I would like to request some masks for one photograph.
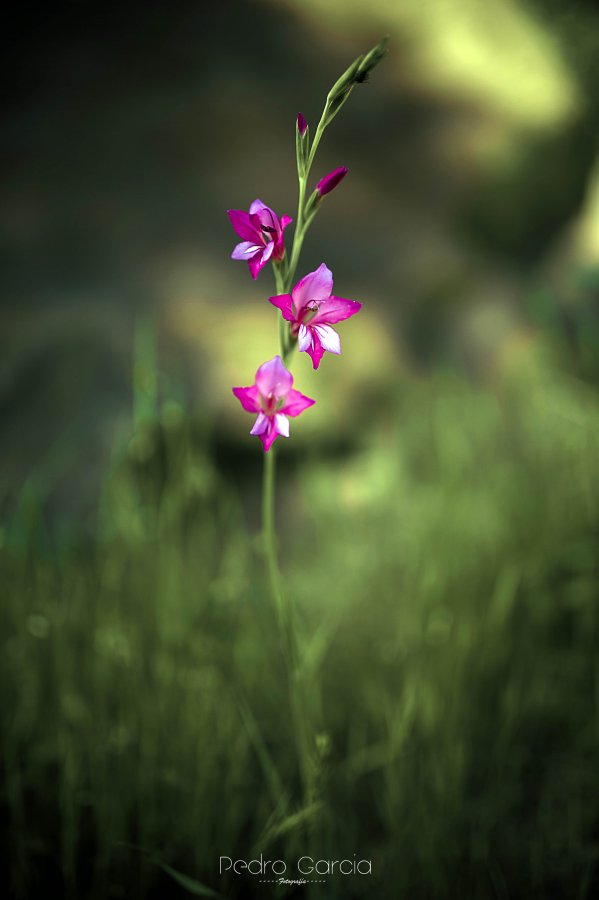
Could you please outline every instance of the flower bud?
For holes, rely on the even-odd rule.
[[[331,104],[347,95],[353,86],[355,81],[358,70],[364,58],[361,54],[338,79],[330,90],[327,96],[327,102]]]
[[[301,178],[305,175],[309,156],[309,130],[307,121],[301,113],[298,113],[296,124],[296,155],[298,174]]]
[[[372,71],[379,63],[383,59],[387,52],[387,45],[389,41],[389,36],[387,35],[364,56],[359,65],[355,77],[355,83],[362,83],[368,80],[368,77]]]
[[[341,166],[332,171],[323,177],[317,184],[315,190],[319,195],[321,197],[332,191],[341,181],[346,175],[348,171],[347,167]]]
[[[300,137],[303,137],[308,127],[308,123],[301,112],[297,116],[297,129]]]
[[[359,55],[331,88],[327,96],[324,114],[324,126],[327,127],[333,120],[348,99],[355,85],[366,82],[371,72],[386,55],[389,36],[385,36],[366,54]]]

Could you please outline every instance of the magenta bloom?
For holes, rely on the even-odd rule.
[[[270,260],[280,260],[285,255],[283,231],[293,219],[284,215],[279,219],[275,213],[257,198],[251,205],[248,212],[240,210],[228,210],[228,215],[234,229],[243,240],[234,249],[231,255],[233,259],[246,260],[252,277],[256,279],[261,268]]]
[[[311,399],[292,388],[293,376],[285,367],[280,356],[276,355],[273,359],[260,366],[256,373],[255,384],[249,387],[237,387],[232,389],[244,409],[250,412],[259,414],[250,433],[259,436],[262,441],[265,453],[269,450],[278,435],[289,437],[289,417],[295,417],[314,404],[315,400]]]
[[[337,168],[322,178],[317,184],[315,190],[321,197],[332,191],[341,181],[349,171],[346,167],[342,166]]]
[[[357,313],[361,308],[361,303],[332,295],[333,283],[332,273],[323,262],[317,270],[305,276],[293,288],[291,294],[279,295],[269,298],[269,302],[281,310],[284,319],[291,323],[290,329],[292,337],[297,337],[299,350],[307,352],[311,357],[314,369],[317,369],[325,350],[337,354],[341,354],[340,337],[331,325],[349,318]]]

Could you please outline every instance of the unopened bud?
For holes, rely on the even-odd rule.
[[[306,173],[310,147],[309,134],[309,129],[308,124],[302,113],[298,113],[296,121],[296,159],[299,178],[303,177]]]
[[[308,123],[301,112],[297,116],[297,129],[300,137],[303,137],[308,127]]]
[[[315,190],[319,195],[321,197],[327,194],[336,188],[349,171],[345,166],[340,166],[323,177],[317,184]]]
[[[361,54],[340,77],[330,90],[327,96],[328,103],[331,104],[343,97],[350,91],[355,82],[356,76],[359,68],[364,58]]]
[[[355,78],[355,83],[362,83],[368,80],[368,77],[372,71],[379,63],[383,59],[387,52],[387,45],[389,41],[389,36],[387,35],[364,56],[359,65],[357,71]]]

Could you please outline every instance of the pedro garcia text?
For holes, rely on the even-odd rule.
[[[233,859],[227,856],[220,856],[219,861],[219,874],[229,872],[238,875],[247,874],[265,876],[281,876],[292,874],[303,876],[326,875],[372,875],[372,865],[370,860],[357,859],[355,853],[352,858],[334,860],[316,859],[310,856],[302,856],[293,864],[288,864],[280,859],[265,859],[261,853],[260,857],[251,860]]]

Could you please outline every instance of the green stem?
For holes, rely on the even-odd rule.
[[[293,341],[289,341],[287,348],[282,357],[282,360],[285,366],[287,366],[288,362],[296,347],[297,341],[294,339]]]
[[[276,450],[272,446],[269,451],[264,454],[264,468],[262,502],[263,547],[272,595],[278,619],[282,623],[284,610],[276,553],[275,538],[275,484]]]
[[[312,143],[306,167],[306,178],[307,178],[313,162],[321,138],[326,126],[326,121],[329,111],[329,104],[327,100],[324,108],[315,133]]]
[[[274,262],[273,267],[277,294],[283,294],[287,292],[286,283],[287,262],[285,257],[279,262]],[[289,330],[286,322],[281,315],[278,320],[278,329],[280,349],[281,356],[284,362],[289,351]]]
[[[304,216],[305,210],[305,196],[307,180],[309,172],[309,164],[306,170],[306,174],[302,176],[298,174],[299,184],[299,190],[297,220],[296,225],[290,262],[286,282],[286,291],[290,290],[293,279],[297,266],[305,234]]]
[[[277,561],[275,531],[275,483],[276,461],[274,445],[264,456],[264,471],[262,501],[263,547],[272,596],[278,621],[285,659],[287,663],[289,696],[305,805],[309,806],[314,800],[314,769],[312,759],[312,743],[305,686],[300,668],[293,611],[281,588],[281,579]]]

